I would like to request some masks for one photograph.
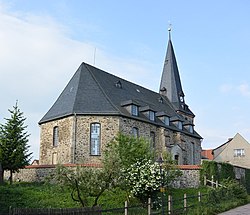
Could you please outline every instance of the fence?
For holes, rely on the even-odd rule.
[[[218,180],[214,181],[214,177],[212,174],[211,180],[209,180],[205,177],[207,176],[204,176],[204,185],[207,186],[218,188],[219,187],[226,187],[218,183]]]
[[[199,191],[197,195],[188,196],[186,193],[182,198],[175,199],[170,195],[164,197],[163,201],[165,202],[165,206],[158,209],[154,208],[153,207],[152,201],[149,197],[147,204],[143,206],[141,205],[133,206],[129,206],[127,201],[125,202],[125,206],[121,208],[105,209],[101,209],[101,207],[87,208],[74,208],[56,209],[52,208],[38,209],[16,208],[10,208],[9,215],[60,215],[119,215],[150,215],[163,214],[167,215],[178,214],[186,214],[190,209],[195,207],[201,205],[202,199],[206,194],[201,194]]]

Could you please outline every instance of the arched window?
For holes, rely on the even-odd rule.
[[[58,131],[58,126],[55,126],[53,129],[53,147],[59,146],[58,145],[59,134]]]
[[[150,134],[150,138],[151,146],[154,150],[155,146],[155,133],[151,131]]]
[[[133,127],[132,130],[132,135],[136,138],[140,137],[139,136],[139,129],[137,127]]]
[[[92,123],[91,126],[90,143],[90,154],[93,155],[100,155],[100,143],[101,145],[100,137],[101,127],[100,123]]]

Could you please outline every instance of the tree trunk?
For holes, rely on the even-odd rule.
[[[0,162],[0,184],[3,184],[4,180],[3,179],[4,175],[4,171]]]

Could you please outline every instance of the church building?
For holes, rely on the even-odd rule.
[[[166,151],[170,152],[178,164],[190,165],[195,164],[200,164],[201,158],[201,136],[194,130],[194,114],[185,102],[185,96],[182,87],[179,73],[171,38],[169,37],[168,45],[159,90],[159,92],[155,92],[144,87],[123,79],[86,63],[82,63],[58,98],[49,110],[39,122],[40,128],[40,164],[76,164],[84,162],[91,163],[100,163],[105,145],[111,141],[119,132],[137,137],[143,137],[151,141],[152,149],[159,153]]]

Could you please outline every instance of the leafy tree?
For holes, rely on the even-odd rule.
[[[106,153],[110,155],[116,155],[117,159],[117,161],[120,164],[121,168],[126,169],[130,167],[130,166],[138,161],[147,160],[154,160],[155,154],[154,150],[152,150],[150,146],[150,142],[147,139],[143,138],[137,138],[119,133],[114,139],[113,141],[112,141],[108,144]]]
[[[23,114],[18,107],[17,102],[12,111],[8,110],[12,116],[8,119],[6,119],[6,123],[0,126],[0,161],[2,168],[2,173],[1,178],[3,178],[3,174],[4,170],[10,170],[10,183],[12,183],[12,179],[13,173],[17,172],[21,168],[29,164],[31,153],[28,152],[29,147],[27,143],[28,143],[28,139],[29,135],[26,130],[27,126],[23,125],[26,118],[24,118]]]

